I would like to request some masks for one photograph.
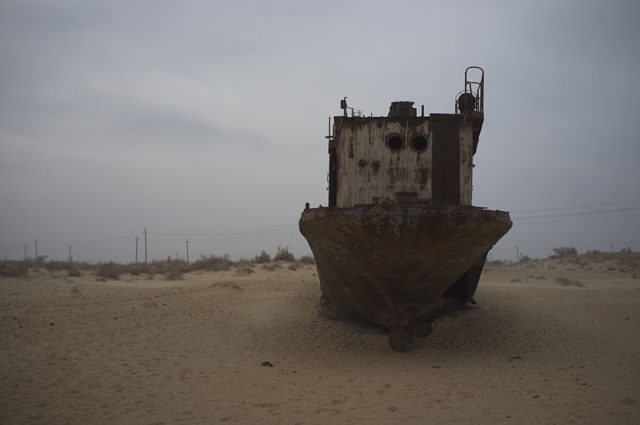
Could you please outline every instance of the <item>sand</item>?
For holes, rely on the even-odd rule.
[[[544,260],[521,265],[487,266],[476,297],[477,305],[438,320],[433,335],[417,342],[409,353],[391,352],[383,329],[358,321],[341,319],[322,306],[315,267],[307,265],[290,271],[285,263],[273,272],[254,267],[255,272],[244,276],[235,269],[223,272],[198,272],[186,274],[184,280],[168,281],[163,277],[125,276],[117,281],[97,282],[89,272],[80,277],[67,277],[65,272],[30,271],[28,279],[0,278],[2,340],[0,344],[0,424],[325,424],[329,423],[480,424],[640,424],[640,279],[631,271],[612,265]],[[581,286],[555,281],[558,277],[580,282]]]

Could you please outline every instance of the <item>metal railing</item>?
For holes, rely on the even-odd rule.
[[[464,90],[460,92],[456,95],[455,106],[455,110],[456,114],[464,114],[470,112],[478,112],[483,114],[484,110],[484,71],[481,67],[475,66],[466,67],[465,74],[465,81]],[[469,79],[469,70],[477,70],[480,72],[479,77],[473,80]]]

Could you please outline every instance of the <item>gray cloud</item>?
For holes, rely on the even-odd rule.
[[[191,2],[179,5],[169,2],[4,2],[0,7],[0,171],[0,253],[20,258],[24,244],[36,238],[64,258],[67,244],[127,234],[147,226],[155,233],[234,234],[235,238],[202,237],[194,252],[231,252],[235,257],[289,243],[299,254],[308,250],[296,231],[296,221],[303,202],[326,203],[326,117],[339,113],[338,100],[347,95],[351,104],[373,115],[384,115],[391,100],[413,100],[430,112],[451,112],[455,95],[462,87],[463,69],[476,64],[486,68],[486,121],[475,161],[474,196],[476,205],[519,211],[614,202],[638,198],[640,146],[637,142],[640,86],[634,82],[640,65],[638,7],[634,2],[469,2],[461,1],[433,4],[418,2]],[[640,216],[554,221],[543,223],[516,221],[515,227],[493,252],[496,257],[513,256],[517,244],[530,256],[547,256],[554,246],[572,244],[581,250],[640,244],[639,236],[628,230],[639,225]],[[128,260],[129,239],[86,246],[80,253],[84,258]],[[174,254],[180,240],[167,238],[154,249],[158,257]],[[259,231],[264,228],[276,229],[268,237]]]

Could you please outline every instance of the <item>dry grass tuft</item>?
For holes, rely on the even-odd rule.
[[[277,269],[281,268],[280,264],[278,263],[271,263],[267,264],[263,264],[262,268],[265,270],[270,271],[274,271]]]
[[[246,276],[250,274],[254,273],[254,272],[253,268],[249,267],[240,267],[242,268],[238,268],[234,274],[234,275],[239,276]]]
[[[252,260],[253,263],[262,264],[268,263],[271,262],[271,256],[263,250],[260,254],[255,256]]]
[[[295,262],[295,258],[293,254],[288,250],[288,246],[286,247],[282,247],[278,246],[276,254],[274,258],[275,261],[286,261]]]
[[[83,276],[83,274],[79,269],[75,268],[69,268],[67,271],[67,275],[70,277],[79,277]]]
[[[564,286],[569,286],[584,287],[584,284],[577,280],[573,281],[565,277],[558,277],[554,280]]]

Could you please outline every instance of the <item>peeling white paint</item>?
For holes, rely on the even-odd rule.
[[[427,202],[432,199],[432,150],[434,139],[429,126],[429,117],[392,118],[388,117],[356,117],[350,118],[336,117],[334,132],[337,142],[337,198],[336,202],[338,207],[384,203]],[[471,205],[473,149],[473,131],[470,123],[462,121],[458,139],[460,155],[459,173],[460,181],[460,205]],[[403,147],[395,152],[387,144],[388,138],[395,135],[403,139]],[[412,147],[412,141],[417,135],[427,139],[426,150],[418,151]]]

